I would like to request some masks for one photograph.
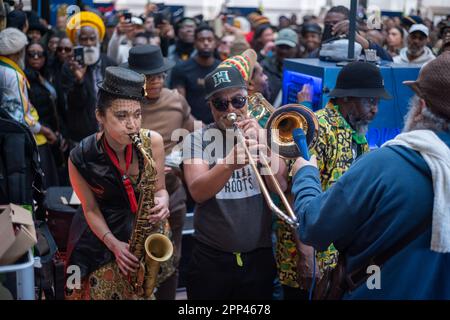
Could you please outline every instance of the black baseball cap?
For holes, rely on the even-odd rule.
[[[246,89],[247,87],[246,83],[243,77],[240,72],[236,68],[232,67],[219,67],[205,77],[205,88],[206,94],[205,98],[208,99],[215,94],[226,89],[235,88],[241,88]]]
[[[366,98],[375,97],[386,99],[391,99],[390,94],[384,89],[384,81],[380,71],[376,65],[366,62],[356,61],[348,64],[342,68],[338,75],[335,88],[329,93],[329,97],[339,98],[340,97],[368,97]]]
[[[322,30],[320,26],[316,23],[306,23],[302,26],[301,31],[302,36],[303,36],[307,33],[315,33],[320,35],[322,32]]]

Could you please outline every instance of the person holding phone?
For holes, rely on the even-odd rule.
[[[107,52],[108,56],[115,60],[118,64],[125,63],[128,59],[128,55],[129,51],[133,46],[133,41],[136,35],[144,29],[144,23],[141,18],[135,17],[129,12],[125,12],[119,17],[119,22],[108,44],[108,48]]]
[[[84,12],[86,11],[75,14],[71,17],[67,24],[66,32],[71,42],[80,47],[76,56],[67,63],[63,67],[61,78],[62,88],[66,95],[67,107],[67,116],[70,120],[67,124],[68,134],[68,138],[76,142],[80,141],[85,137],[97,131],[97,122],[95,116],[95,108],[97,100],[98,88],[96,84],[103,80],[106,68],[116,64],[113,60],[100,52],[101,43],[105,34],[105,26],[101,18],[93,12]],[[83,53],[81,59],[81,49],[82,47]]]
[[[327,13],[324,19],[324,31],[322,35],[322,39],[321,43],[329,42],[342,37],[348,37],[349,29],[350,24],[349,19],[350,12],[348,8],[344,6],[335,6],[330,9]],[[382,60],[392,61],[391,55],[384,49],[375,43],[366,39],[357,32],[356,33],[355,42],[359,43],[362,46],[363,50],[366,49],[376,50],[377,56]],[[319,48],[309,54],[309,58],[318,58],[320,52],[320,48]]]

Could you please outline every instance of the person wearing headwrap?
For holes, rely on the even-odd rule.
[[[106,67],[116,65],[113,60],[100,52],[101,44],[105,35],[105,26],[102,19],[99,16],[92,12],[83,11],[73,15],[69,20],[66,27],[66,32],[68,37],[74,45],[83,47],[82,62],[73,59],[64,65],[62,72],[62,86],[67,98],[67,115],[70,120],[68,123],[68,130],[69,138],[76,142],[80,141],[85,137],[97,131],[97,122],[95,116],[95,111],[98,89],[96,84],[103,80]]]

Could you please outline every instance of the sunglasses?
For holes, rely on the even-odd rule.
[[[26,53],[29,58],[40,58],[44,57],[44,52],[36,51],[30,51]]]
[[[225,112],[227,110],[230,102],[234,109],[239,109],[243,108],[246,104],[247,100],[247,97],[240,96],[236,96],[229,100],[218,98],[214,99],[211,101],[213,106],[219,111],[221,112]]]
[[[59,52],[63,52],[63,51],[67,53],[73,52],[72,51],[73,49],[69,47],[57,47],[57,51]]]

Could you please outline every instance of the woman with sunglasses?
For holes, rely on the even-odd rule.
[[[56,106],[57,98],[57,94],[54,87],[47,78],[48,73],[46,68],[47,54],[43,46],[39,43],[32,43],[26,47],[26,67],[25,72],[30,85],[29,92],[29,97],[31,102],[37,110],[40,117],[40,121],[55,132],[58,139],[55,141],[49,141],[51,147],[47,144],[40,147],[41,158],[45,175],[44,180],[44,187],[47,188],[51,186],[59,185],[59,179],[57,169],[57,165],[61,165],[65,160],[61,157],[60,149],[65,147],[64,140],[60,134],[60,128],[59,117]]]

